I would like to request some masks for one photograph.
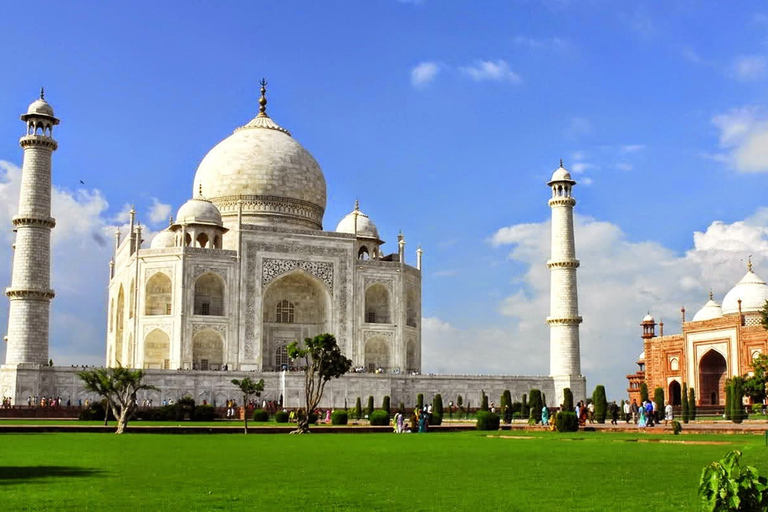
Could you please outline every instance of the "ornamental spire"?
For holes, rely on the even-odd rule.
[[[560,168],[563,168],[563,160],[561,157],[560,162]]]
[[[752,272],[752,266],[753,268],[751,257],[752,259],[752,257],[751,253],[748,257],[748,265],[747,265],[749,273],[750,272]]]
[[[40,94],[40,98],[41,100],[45,100],[44,96],[45,92],[44,91],[44,87],[41,87]]]
[[[713,299],[713,292],[710,288],[709,295],[709,300],[712,301]]]
[[[266,88],[267,82],[264,77],[260,82],[261,87],[260,92],[261,95],[259,99],[259,112],[258,117],[269,117],[266,113],[266,107],[267,103],[266,94]]]

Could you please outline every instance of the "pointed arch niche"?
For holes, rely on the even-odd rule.
[[[170,365],[170,340],[168,334],[159,329],[154,329],[146,335],[144,342],[144,368],[153,369],[168,369]]]
[[[171,279],[165,274],[161,272],[157,272],[149,278],[146,284],[146,300],[145,315],[149,316],[158,315],[170,315],[172,312],[172,286]]]
[[[224,363],[224,344],[221,335],[215,331],[210,329],[206,329],[197,333],[193,338],[193,368],[201,370],[220,370]]]
[[[206,273],[198,278],[195,282],[194,295],[194,307],[193,314],[198,315],[225,316],[224,301],[225,288],[223,280],[217,275],[212,273]]]
[[[725,403],[725,384],[727,373],[727,363],[725,358],[717,350],[711,349],[701,357],[699,364],[699,382],[698,399],[701,404],[717,405],[721,405]]]
[[[365,322],[370,323],[391,323],[391,313],[389,292],[386,286],[380,283],[376,283],[367,288],[365,294]]]
[[[365,367],[367,371],[372,373],[381,369],[388,374],[391,366],[391,352],[389,344],[384,338],[372,338],[365,343]]]

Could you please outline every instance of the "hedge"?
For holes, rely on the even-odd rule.
[[[559,432],[577,432],[579,427],[578,422],[578,418],[575,412],[571,411],[561,411],[557,413],[555,420],[556,430]]]
[[[388,426],[390,422],[390,418],[388,414],[382,410],[376,410],[369,416],[370,424],[373,426]]]
[[[265,422],[269,421],[269,413],[266,411],[262,409],[255,409],[253,415],[253,421],[260,422]]]
[[[331,415],[331,421],[332,425],[347,425],[349,416],[347,412],[343,410],[334,410]]]
[[[480,410],[476,416],[477,420],[476,425],[477,430],[490,431],[494,430],[498,430],[500,425],[500,417],[496,414],[489,411]]]
[[[274,417],[276,422],[279,423],[288,423],[290,415],[287,411],[279,411],[275,413]]]

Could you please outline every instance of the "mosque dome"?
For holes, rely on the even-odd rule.
[[[356,201],[354,210],[343,218],[336,227],[336,232],[356,235],[357,237],[368,238],[379,240],[379,236],[377,228],[370,218],[359,209],[359,203]]]
[[[171,230],[166,229],[157,233],[153,238],[150,244],[150,249],[160,249],[172,247],[175,245],[175,235]]]
[[[752,313],[757,312],[762,309],[768,299],[768,285],[758,276],[752,270],[751,261],[748,267],[748,271],[744,277],[727,293],[723,300],[722,307],[722,315],[737,314],[739,310],[739,306],[738,301],[741,300],[741,311],[744,313]]]
[[[562,159],[559,168],[554,171],[551,179],[549,183],[550,184],[554,182],[564,181],[571,182],[575,183],[570,174],[563,166]]]
[[[310,153],[295,140],[288,131],[275,123],[266,113],[265,81],[261,83],[260,114],[211,149],[199,164],[194,181],[194,191],[201,187],[207,197],[217,206],[224,217],[237,215],[241,210],[244,223],[278,226],[287,224],[312,229],[322,229],[322,219],[326,204],[326,183],[320,166]]]
[[[54,117],[54,112],[52,106],[43,99],[37,99],[28,106],[27,115],[43,115],[47,116]]]
[[[643,323],[648,322],[653,322],[655,321],[653,317],[649,314],[648,314],[642,319]]]
[[[177,224],[189,225],[190,224],[200,224],[222,226],[222,217],[217,207],[209,200],[200,197],[189,200],[183,205],[179,209],[176,216],[176,220]]]
[[[694,316],[692,321],[701,321],[714,319],[723,317],[723,312],[721,306],[714,301],[711,291],[709,300]]]

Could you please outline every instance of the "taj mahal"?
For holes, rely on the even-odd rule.
[[[246,376],[265,379],[267,399],[283,399],[286,406],[298,406],[303,390],[303,374],[285,350],[288,343],[327,332],[335,334],[342,352],[353,361],[354,371],[328,384],[322,406],[340,406],[371,395],[378,402],[386,395],[411,407],[419,393],[455,400],[457,394],[479,405],[481,390],[495,398],[508,388],[515,399],[535,388],[543,391],[553,407],[562,400],[563,389],[569,386],[578,400],[586,397],[586,378],[581,375],[576,253],[573,229],[574,181],[561,162],[549,181],[552,222],[552,254],[547,264],[551,275],[550,316],[540,319],[550,324],[550,375],[538,376],[500,375],[422,375],[422,248],[408,255],[402,231],[396,237],[396,250],[388,253],[374,220],[363,212],[359,203],[330,230],[325,230],[326,182],[321,166],[290,132],[267,115],[266,81],[261,82],[258,114],[212,148],[201,160],[192,180],[191,198],[179,208],[166,229],[144,241],[141,223],[132,209],[128,229],[115,232],[114,251],[109,267],[105,365],[146,369],[146,381],[160,389],[146,394],[156,402],[186,396],[221,404],[234,394],[231,378]],[[50,286],[51,232],[56,227],[51,206],[52,156],[58,145],[52,134],[59,121],[42,93],[21,117],[27,129],[19,141],[24,153],[18,213],[13,219],[15,233],[12,280],[6,291],[10,304],[5,362],[0,369],[0,393],[19,405],[29,396],[57,396],[75,401],[92,396],[82,388],[75,368],[48,366],[49,316],[55,293]]]

